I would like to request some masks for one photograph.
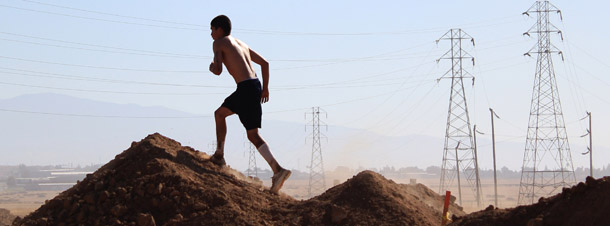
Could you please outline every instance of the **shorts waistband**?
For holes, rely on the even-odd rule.
[[[260,83],[259,79],[255,77],[256,78],[252,78],[248,79],[242,81],[237,84],[238,87],[242,86],[246,86],[252,84]]]

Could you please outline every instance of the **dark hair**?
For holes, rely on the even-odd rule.
[[[211,26],[215,28],[222,28],[225,34],[226,35],[230,35],[231,31],[231,22],[229,18],[227,16],[223,15],[217,15],[211,22]]]

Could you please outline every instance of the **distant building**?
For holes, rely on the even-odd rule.
[[[76,182],[85,178],[87,174],[91,174],[93,172],[80,171],[76,171],[76,169],[70,169],[60,168],[58,169],[51,169],[39,170],[38,172],[34,173],[35,177],[29,177],[15,178],[16,186],[18,187],[22,187],[26,190],[31,191],[60,191],[65,190],[72,187]]]

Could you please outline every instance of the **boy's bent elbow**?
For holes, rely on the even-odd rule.
[[[261,66],[261,68],[268,70],[269,68],[269,62],[265,61],[264,61],[260,64]]]

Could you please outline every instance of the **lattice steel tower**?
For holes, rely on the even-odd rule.
[[[559,14],[561,19],[561,11],[548,1],[538,1],[523,15],[537,14],[537,23],[523,35],[538,34],[538,42],[526,55],[533,53],[537,54],[536,71],[529,117],[528,130],[524,155],[519,193],[518,204],[530,204],[537,201],[539,197],[549,196],[559,191],[562,187],[571,186],[575,181],[574,170],[560,101],[551,54],[555,53],[562,54],[551,42],[550,33],[556,33],[561,35],[561,31],[549,22],[549,13],[554,12]]]
[[[312,114],[312,120],[308,126],[311,126],[312,130],[311,136],[312,140],[312,151],[310,167],[310,176],[308,192],[309,197],[320,194],[325,191],[326,188],[321,145],[321,136],[325,136],[320,132],[320,126],[326,126],[321,124],[320,117],[320,113],[327,114],[318,107],[312,107],[312,112],[307,114]]]
[[[474,39],[470,36],[460,29],[451,29],[440,38],[437,43],[441,40],[451,40],[451,49],[442,56],[437,62],[443,59],[448,59],[452,61],[451,69],[444,74],[439,80],[443,78],[450,79],[452,81],[447,122],[440,184],[439,193],[443,193],[455,185],[453,180],[457,179],[457,186],[459,197],[459,202],[462,203],[462,182],[460,177],[465,177],[472,191],[473,196],[478,205],[481,201],[480,180],[478,176],[478,164],[473,143],[473,139],[466,99],[463,82],[463,78],[472,78],[474,83],[474,77],[462,68],[462,63],[464,59],[471,59],[474,66],[474,58],[462,49],[462,40],[471,40],[474,47]]]
[[[253,177],[251,176],[258,177],[257,173],[256,156],[256,152],[255,147],[252,143],[248,142],[247,143],[249,144],[247,144],[249,148],[249,157],[248,168],[246,172],[248,177]]]

